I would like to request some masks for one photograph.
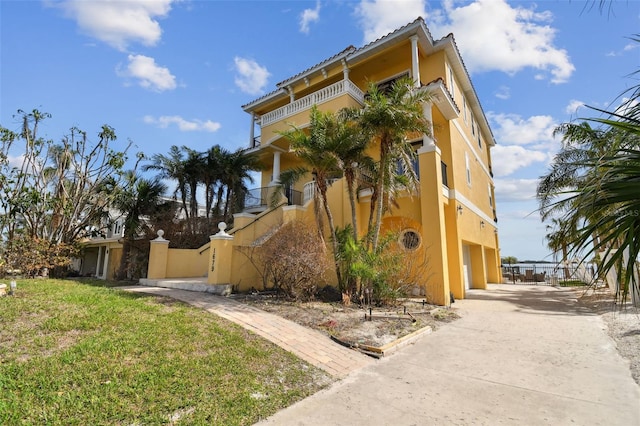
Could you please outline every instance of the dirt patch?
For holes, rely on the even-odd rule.
[[[235,295],[234,299],[288,319],[304,326],[316,329],[347,343],[379,347],[383,346],[423,328],[430,327],[435,330],[444,323],[451,322],[459,317],[454,310],[436,306],[425,303],[420,299],[407,299],[392,307],[370,307],[353,304],[346,306],[340,302],[322,302],[318,301],[304,302],[296,302],[283,299],[270,294]]]
[[[640,309],[627,305],[622,306],[614,304],[614,298],[612,293],[606,288],[591,289],[585,290],[579,290],[578,299],[580,304],[596,312],[601,315],[607,327],[608,333],[615,342],[620,355],[629,361],[631,373],[635,381],[640,385]]]

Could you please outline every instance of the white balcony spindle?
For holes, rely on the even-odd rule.
[[[316,104],[320,104],[347,93],[362,104],[364,99],[364,93],[352,82],[348,80],[342,80],[331,85],[266,114],[261,117],[261,126],[266,126],[307,109]]]

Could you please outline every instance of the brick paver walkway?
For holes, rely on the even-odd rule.
[[[166,288],[142,286],[135,286],[117,287],[126,291],[152,294],[170,297],[184,302],[220,316],[241,326],[259,335],[303,359],[313,365],[324,370],[335,377],[342,378],[354,371],[374,362],[372,358],[344,347],[334,342],[326,335],[283,318],[225,297],[200,292]]]

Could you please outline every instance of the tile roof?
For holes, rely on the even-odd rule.
[[[288,82],[298,79],[301,76],[311,71],[321,67],[321,66],[334,61],[339,58],[348,56],[352,52],[357,50],[355,46],[351,45],[346,48],[340,52],[332,56],[317,64],[312,66],[301,72],[295,75],[276,84],[276,86],[280,87],[284,86]]]
[[[341,59],[348,59],[365,52],[384,41],[393,39],[394,36],[401,34],[413,27],[420,27],[423,31],[432,47],[437,49],[442,48],[446,49],[447,45],[451,46],[451,51],[457,58],[465,75],[482,114],[482,120],[485,127],[493,139],[494,137],[475,89],[471,80],[470,75],[462,58],[453,34],[451,33],[435,41],[432,36],[423,18],[420,16],[413,21],[359,48],[355,48],[352,44],[340,52],[314,65],[295,75],[277,83],[277,89],[269,93],[242,106],[245,110],[252,105],[258,105],[261,101],[274,97],[278,94],[287,95],[284,87],[289,83],[301,78],[304,74],[310,74],[326,65]]]

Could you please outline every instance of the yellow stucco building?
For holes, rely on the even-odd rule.
[[[212,236],[210,244],[183,257],[182,264],[188,264],[187,257],[192,256],[202,265],[191,276],[200,276],[205,267],[209,284],[230,284],[240,289],[259,288],[259,277],[247,257],[238,253],[281,223],[294,219],[313,220],[312,193],[314,187],[312,175],[286,191],[287,204],[275,209],[268,207],[268,193],[277,186],[281,172],[300,164],[290,149],[288,140],[280,134],[294,125],[299,128],[307,127],[312,106],[324,111],[336,111],[344,107],[362,107],[368,82],[387,84],[400,77],[410,77],[417,87],[431,94],[431,101],[423,106],[423,113],[433,126],[432,136],[422,135],[410,140],[416,151],[420,185],[418,194],[408,194],[398,199],[398,206],[383,218],[383,232],[389,230],[399,233],[398,245],[410,255],[426,259],[428,266],[416,280],[419,293],[434,303],[448,306],[451,294],[463,299],[468,288],[486,288],[487,282],[501,282],[497,220],[491,162],[491,150],[495,140],[452,35],[434,41],[421,17],[413,22],[361,48],[351,47],[277,84],[274,91],[242,107],[251,117],[249,150],[260,156],[267,167],[261,174],[261,189],[254,192],[245,212],[235,215],[233,228]],[[344,179],[338,179],[329,189],[329,202],[337,226],[342,227],[351,222],[351,212]],[[150,259],[149,278],[175,278],[165,270],[176,269],[163,256]],[[358,195],[357,212],[361,224],[367,223],[371,194],[362,190]]]

